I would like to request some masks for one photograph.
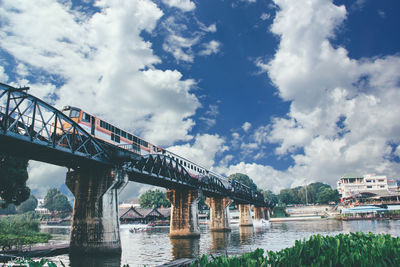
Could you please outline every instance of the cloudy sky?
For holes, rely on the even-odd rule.
[[[277,193],[283,188],[319,181],[334,185],[339,177],[346,173],[373,173],[386,175],[391,178],[400,178],[400,30],[400,2],[396,0],[295,0],[200,0],[81,0],[0,0],[0,82],[31,87],[30,92],[60,108],[65,105],[77,106],[140,136],[225,175],[237,172],[248,174],[261,189],[270,189]],[[29,186],[39,195],[45,193],[50,186],[58,187],[64,183],[66,169],[31,161]],[[125,197],[134,197],[146,188],[132,183],[125,191]]]

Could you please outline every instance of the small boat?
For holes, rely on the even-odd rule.
[[[129,232],[134,233],[144,232],[147,231],[147,225],[134,225],[133,227],[129,229]]]
[[[255,220],[253,221],[253,225],[256,227],[270,227],[271,223],[267,220],[263,219],[259,220]]]

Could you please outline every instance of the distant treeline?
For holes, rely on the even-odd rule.
[[[294,188],[288,189],[282,189],[278,195],[274,194],[271,190],[262,191],[265,199],[275,204],[279,203],[279,202],[287,204],[327,204],[331,202],[338,202],[340,198],[338,191],[336,189],[332,189],[331,186],[320,182],[312,183],[305,186],[299,186]]]

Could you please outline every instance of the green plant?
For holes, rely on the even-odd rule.
[[[335,266],[339,267],[350,266],[400,266],[400,238],[384,234],[377,235],[370,233],[366,234],[359,232],[347,234],[340,234],[336,236],[326,236],[316,235],[312,236],[307,240],[297,240],[293,247],[283,249],[277,252],[267,250],[265,258],[263,249],[257,249],[253,252],[245,254],[239,257],[236,256],[229,258],[225,256],[213,257],[210,261],[207,255],[205,255],[193,262],[191,266],[256,266],[318,266]]]
[[[46,243],[51,237],[51,235],[39,232],[39,222],[34,219],[34,215],[28,212],[27,214],[11,216],[0,218],[0,249],[5,250],[17,246],[27,245],[37,243]]]
[[[53,262],[43,258],[37,261],[33,260],[29,258],[27,259],[23,258],[19,258],[15,260],[15,263],[19,265],[14,265],[12,266],[29,267],[42,267],[46,266],[51,267],[57,267],[57,265]],[[60,262],[63,267],[65,267],[66,266],[62,263],[64,262]]]

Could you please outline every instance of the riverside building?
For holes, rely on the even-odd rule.
[[[348,174],[341,177],[337,183],[337,188],[343,199],[344,198],[351,198],[356,196],[362,194],[373,196],[386,196],[392,194],[398,193],[397,180],[396,182],[396,186],[394,186],[394,180],[389,178],[389,184],[386,176],[378,176],[374,174],[366,174],[362,176],[354,174]]]

